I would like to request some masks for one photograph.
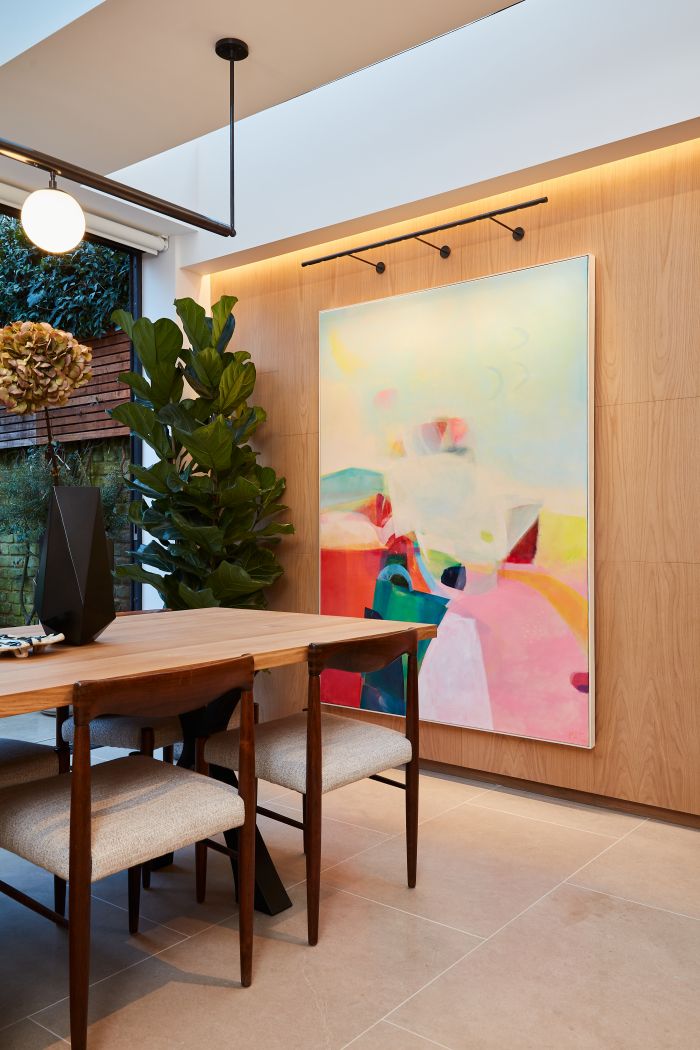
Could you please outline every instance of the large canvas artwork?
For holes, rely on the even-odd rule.
[[[422,719],[586,747],[593,745],[593,631],[591,606],[592,478],[592,258],[587,256],[321,313],[320,324],[321,611],[326,613],[435,623],[438,637],[422,647],[419,682]],[[402,666],[398,664],[363,677],[328,671],[323,687],[325,700],[386,713],[403,713]]]

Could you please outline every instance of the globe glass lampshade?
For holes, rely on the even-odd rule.
[[[49,188],[34,191],[26,198],[21,211],[21,222],[25,232],[32,242],[44,251],[54,254],[60,254],[72,250],[83,238],[85,231],[85,216],[78,202],[70,195],[59,189]]]

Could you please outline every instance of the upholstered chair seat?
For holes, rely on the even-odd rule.
[[[322,749],[322,794],[412,761],[412,744],[402,733],[366,722],[325,713],[321,715]],[[258,778],[303,794],[306,790],[307,760],[307,717],[304,712],[259,725],[256,732],[255,771]],[[206,763],[238,770],[239,730],[227,730],[208,738],[205,748]]]
[[[181,848],[199,839],[243,824],[245,814],[243,802],[236,790],[228,785],[141,755],[115,759],[92,768],[92,812],[91,823],[92,857],[91,882],[140,864],[160,854]],[[67,881],[69,873],[69,851],[71,776],[57,776],[3,790],[0,794],[0,848],[8,850]]]
[[[153,748],[158,749],[172,746],[183,741],[183,732],[179,717],[148,718],[135,716],[118,716],[106,715],[94,719],[90,726],[91,747],[105,746],[136,751],[141,750],[144,729],[153,729]],[[62,729],[64,741],[72,745],[74,738],[74,721],[72,717],[66,720]]]
[[[0,743],[0,789],[53,776],[59,773],[59,762],[55,747],[21,740],[1,738]]]

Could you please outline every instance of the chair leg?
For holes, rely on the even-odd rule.
[[[137,934],[139,930],[140,893],[141,883],[141,866],[137,865],[128,869],[128,908],[129,930],[130,934]]]
[[[243,826],[238,829],[238,844],[239,848],[238,863],[239,935],[241,982],[243,987],[250,987],[252,980],[255,881],[255,846],[256,824],[255,814],[256,810],[257,781],[254,788],[252,812],[246,815],[246,820]]]
[[[406,765],[406,789],[405,793],[406,821],[407,875],[408,888],[416,887],[417,866],[418,817],[419,813],[419,769],[417,757]]]
[[[54,910],[63,917],[65,917],[66,905],[66,892],[67,886],[66,881],[54,875]]]
[[[307,845],[306,854],[308,941],[311,946],[318,944],[320,900],[321,842],[322,825],[321,818],[322,797],[320,792],[307,793],[306,800],[305,836]]]
[[[196,899],[198,903],[204,903],[206,896],[207,870],[207,864],[208,848],[205,842],[197,842],[195,846],[196,888]]]
[[[141,874],[142,884],[143,888],[147,890],[150,889],[151,883],[151,869],[149,863],[144,863],[141,867]]]
[[[75,1050],[86,1050],[87,1046],[89,976],[90,938],[90,914],[91,900],[89,879],[71,877],[69,884],[70,919],[69,926],[70,1016],[71,1047]]]
[[[306,795],[302,793],[302,822],[304,826],[303,831],[303,850],[305,854],[308,854],[308,839],[307,816],[307,806]]]
[[[168,745],[163,748],[163,761],[167,763],[172,765],[174,762],[174,745]]]

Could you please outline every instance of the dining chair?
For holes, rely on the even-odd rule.
[[[91,883],[117,872],[128,870],[130,932],[138,932],[140,881],[140,865],[156,857],[231,828],[239,828],[239,896],[241,984],[248,987],[252,979],[255,813],[253,750],[254,729],[252,691],[254,670],[252,656],[102,681],[86,681],[75,684],[72,698],[75,720],[73,772],[0,790],[0,846],[69,882],[69,921],[15,890],[15,898],[69,929],[71,1045],[77,1050],[85,1050],[87,1040]],[[191,709],[193,695],[212,700],[231,688],[241,688],[241,752],[243,760],[238,789],[141,754],[111,760],[90,768],[90,723],[117,705],[127,714],[140,713],[157,716]]]
[[[417,653],[417,632],[412,629],[368,639],[308,646],[308,711],[258,725],[255,738],[255,777],[303,794],[302,822],[260,806],[256,812],[303,830],[306,857],[308,937],[310,946],[318,943],[321,858],[322,796],[330,791],[367,778],[405,790],[408,887],[416,887],[419,776],[419,731]],[[403,678],[406,707],[405,733],[361,719],[331,714],[321,708],[320,677],[324,670],[370,673],[378,671],[407,656],[407,667],[398,669]],[[240,731],[229,730],[213,735],[201,744],[205,764],[235,770],[239,768]],[[381,772],[406,764],[405,783],[383,776]],[[198,884],[198,899],[204,899],[205,885]]]
[[[0,738],[0,789],[50,777],[60,773],[68,772],[70,768],[70,754],[68,746],[62,738],[63,711],[56,711],[55,746],[18,739]],[[55,875],[54,880],[54,909],[59,914],[65,914],[66,882]],[[0,880],[0,885],[9,895],[13,895],[12,888]]]

